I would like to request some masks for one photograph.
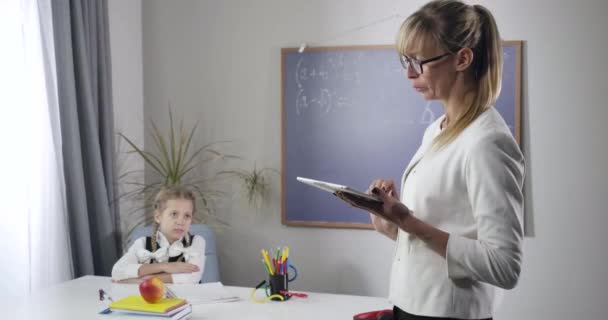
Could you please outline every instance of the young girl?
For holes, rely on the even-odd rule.
[[[154,216],[155,224],[151,236],[138,238],[131,246],[126,254],[117,261],[112,270],[112,280],[125,283],[139,283],[144,279],[153,275],[160,278],[166,283],[199,283],[203,272],[205,243],[204,239],[199,235],[192,236],[189,231],[194,211],[195,198],[191,191],[182,187],[163,188],[156,196],[154,204]]]

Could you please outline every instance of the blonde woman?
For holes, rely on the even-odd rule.
[[[445,114],[427,128],[420,146],[401,178],[401,197],[393,180],[374,180],[368,191],[383,199],[383,205],[370,204],[346,194],[337,194],[351,205],[369,210],[374,228],[397,243],[390,278],[389,298],[394,307],[394,319],[487,319],[492,317],[496,294],[501,290],[514,288],[519,278],[522,259],[524,158],[506,123],[493,106],[500,92],[502,71],[502,55],[499,32],[492,14],[484,6],[467,4],[452,0],[441,0],[429,2],[405,20],[398,34],[397,47],[406,75],[414,89],[427,100],[438,100],[443,104]]]

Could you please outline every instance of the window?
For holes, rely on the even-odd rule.
[[[2,295],[25,295],[36,289],[67,280],[72,278],[72,268],[65,200],[59,119],[56,91],[50,0],[6,0],[0,2],[0,71],[0,147],[2,151],[0,158],[0,250],[3,254],[0,274],[11,274],[2,281]]]

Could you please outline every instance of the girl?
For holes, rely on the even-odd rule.
[[[136,240],[125,255],[117,261],[112,270],[112,281],[127,283],[138,283],[152,275],[160,278],[166,283],[199,283],[203,272],[205,243],[204,239],[198,235],[192,236],[189,231],[194,211],[195,198],[191,191],[182,187],[162,188],[155,198],[154,207],[154,217],[155,223],[151,237],[143,237]]]

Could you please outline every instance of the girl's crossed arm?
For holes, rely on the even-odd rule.
[[[205,242],[203,238],[199,236],[194,236],[190,248],[192,252],[198,253],[198,255],[194,256],[187,262],[172,262],[145,264],[139,263],[136,253],[138,249],[145,249],[145,237],[136,240],[125,255],[115,264],[112,273],[112,280],[125,283],[138,283],[149,276],[153,275],[158,277],[166,283],[199,283],[203,272],[205,257],[204,259]]]

